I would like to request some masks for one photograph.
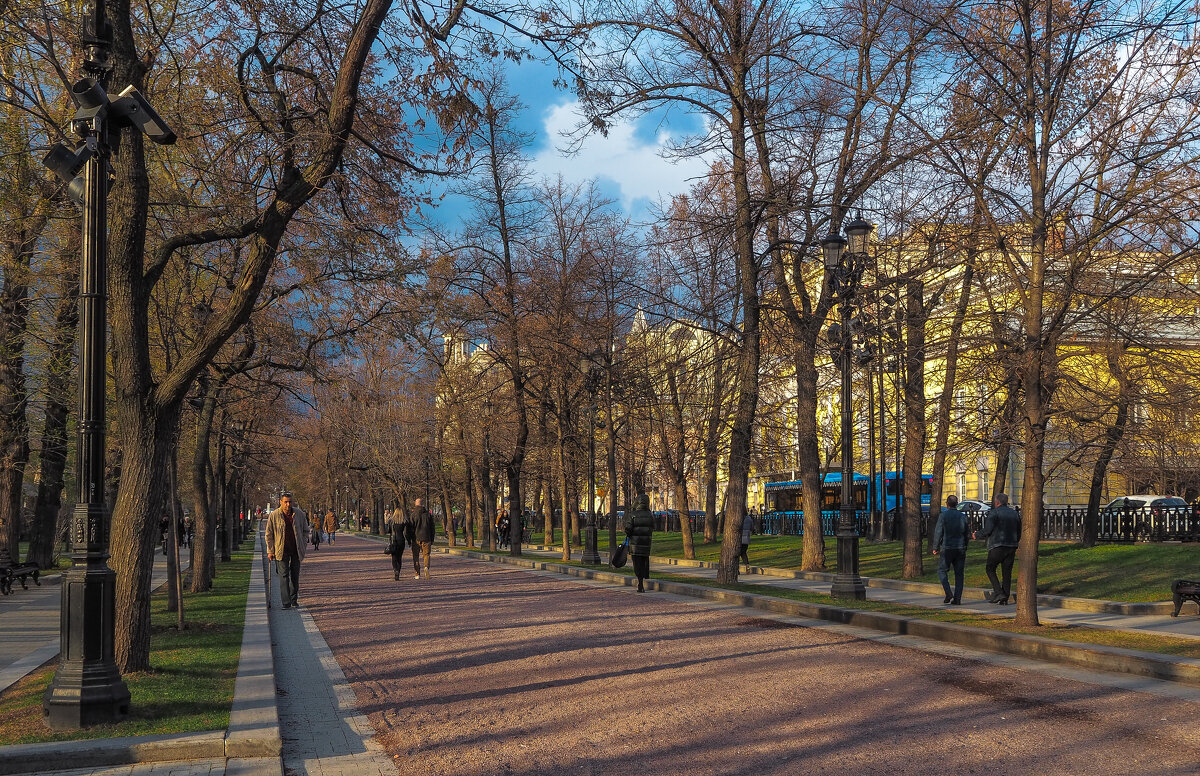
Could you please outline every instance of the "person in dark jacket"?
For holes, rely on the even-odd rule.
[[[406,531],[411,531],[411,527],[403,518],[403,513],[398,509],[393,511],[389,508],[384,513],[390,536],[389,548],[395,580],[399,581],[402,570],[402,565],[405,546],[407,539]]]
[[[975,538],[987,538],[988,554],[985,569],[994,593],[988,600],[993,604],[1006,605],[1010,597],[1012,569],[1021,534],[1021,520],[1016,511],[1008,505],[1009,499],[1008,494],[1000,493],[995,496],[993,508],[986,515],[982,530],[976,532]],[[996,570],[998,566],[1002,569],[1003,585],[997,577]]]
[[[740,558],[743,564],[749,567],[750,563],[748,557],[748,548],[751,542],[751,538],[753,527],[753,514],[746,514],[743,518],[741,536]]]
[[[958,499],[956,495],[949,495],[946,500],[946,508],[940,512],[933,534],[933,555],[939,555],[938,577],[944,589],[945,595],[944,603],[957,605],[961,603],[961,595],[964,583],[965,561],[967,538],[967,520],[965,514],[957,509]],[[952,566],[955,574],[955,585],[952,593],[948,579],[948,572]]]
[[[654,516],[649,507],[649,497],[644,493],[638,493],[634,499],[634,509],[626,514],[623,524],[625,532],[629,540],[629,553],[632,558],[633,568],[638,581],[637,592],[644,592],[644,580],[649,577],[649,559],[654,528]]]
[[[422,567],[427,581],[431,575],[429,571],[431,547],[433,542],[435,529],[433,518],[429,511],[423,504],[423,499],[417,498],[415,502],[414,515],[412,519],[412,534],[411,538],[414,568],[414,579],[420,579]]]

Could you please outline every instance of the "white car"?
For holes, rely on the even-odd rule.
[[[1131,513],[1148,508],[1153,508],[1156,515],[1159,508],[1170,508],[1177,509],[1189,506],[1183,498],[1153,494],[1142,494],[1122,497],[1115,499],[1101,509],[1101,513],[1120,513],[1128,509]]]

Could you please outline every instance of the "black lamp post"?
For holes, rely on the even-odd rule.
[[[830,334],[835,343],[833,351],[841,373],[841,396],[840,417],[842,494],[836,534],[837,546],[837,571],[831,590],[831,597],[839,598],[866,599],[865,586],[859,574],[859,552],[853,488],[853,411],[852,380],[853,352],[852,309],[867,259],[866,244],[872,225],[862,219],[861,214],[845,226],[847,237],[833,232],[822,241],[824,262],[831,275],[839,307],[840,323]]]
[[[588,440],[589,459],[588,480],[588,514],[585,526],[584,547],[581,562],[591,565],[599,565],[601,561],[598,551],[598,540],[595,510],[595,437],[597,408],[595,404],[595,399],[602,373],[591,356],[581,357],[580,369],[584,377],[584,384],[592,403],[587,408],[589,429]]]
[[[70,88],[77,110],[70,127],[78,140],[53,146],[42,162],[68,185],[68,194],[82,209],[82,227],[79,305],[80,329],[80,360],[77,466],[78,498],[72,521],[72,568],[65,573],[61,584],[60,661],[55,677],[42,702],[46,721],[52,729],[67,730],[115,721],[128,714],[130,694],[115,663],[115,573],[107,566],[110,524],[104,494],[105,459],[107,199],[109,187],[109,161],[114,149],[111,131],[136,126],[157,144],[174,144],[176,136],[132,85],[113,98],[106,91],[113,34],[103,0],[84,3],[82,23],[83,77]]]

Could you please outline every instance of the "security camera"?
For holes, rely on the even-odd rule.
[[[78,174],[85,164],[93,155],[95,150],[93,142],[82,143],[73,150],[61,144],[55,144],[43,159],[43,164],[64,182],[68,184],[67,191],[69,197],[78,204],[82,204],[84,199],[84,178]]]
[[[111,104],[111,110],[114,115],[137,127],[156,144],[169,145],[176,143],[177,136],[174,132],[134,86],[130,85],[123,90]]]
[[[71,87],[71,98],[80,109],[95,110],[105,106],[109,103],[109,98],[102,86],[85,77],[77,82]]]
[[[43,159],[43,164],[57,175],[63,181],[69,183],[74,180],[83,166],[93,154],[92,148],[86,144],[82,144],[74,151],[61,144],[56,144]]]

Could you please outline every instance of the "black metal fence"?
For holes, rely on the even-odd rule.
[[[1169,541],[1200,541],[1200,505],[1196,506],[1129,509],[1099,513],[1097,539],[1102,542]],[[1042,539],[1077,541],[1083,538],[1086,507],[1069,507],[1044,510],[1040,534]],[[767,535],[802,536],[804,531],[802,511],[777,511],[767,513],[759,519],[755,532]],[[873,536],[876,532],[887,538],[896,538],[895,526],[891,526],[891,515],[884,516],[882,524],[872,525],[869,511],[856,511],[856,525],[860,536]],[[835,536],[838,511],[824,511],[821,518],[822,532],[825,536]],[[982,528],[982,516],[974,513],[969,515],[970,530]],[[931,528],[927,516],[922,518],[922,535],[926,535]]]
[[[1200,509],[1195,506],[1175,507],[1145,507],[1138,509],[1125,509],[1118,511],[1103,511],[1098,515],[1097,540],[1105,542],[1164,541],[1200,541]],[[1082,507],[1068,507],[1060,509],[1044,509],[1041,527],[1041,537],[1045,539],[1082,540],[1086,509]]]
[[[757,532],[765,535],[802,536],[804,532],[803,511],[776,511],[770,512],[759,518],[760,526],[756,526]],[[826,536],[835,536],[840,513],[836,510],[822,511],[821,519],[822,533]],[[870,512],[860,509],[855,514],[856,527],[860,536],[865,536],[871,533]]]

